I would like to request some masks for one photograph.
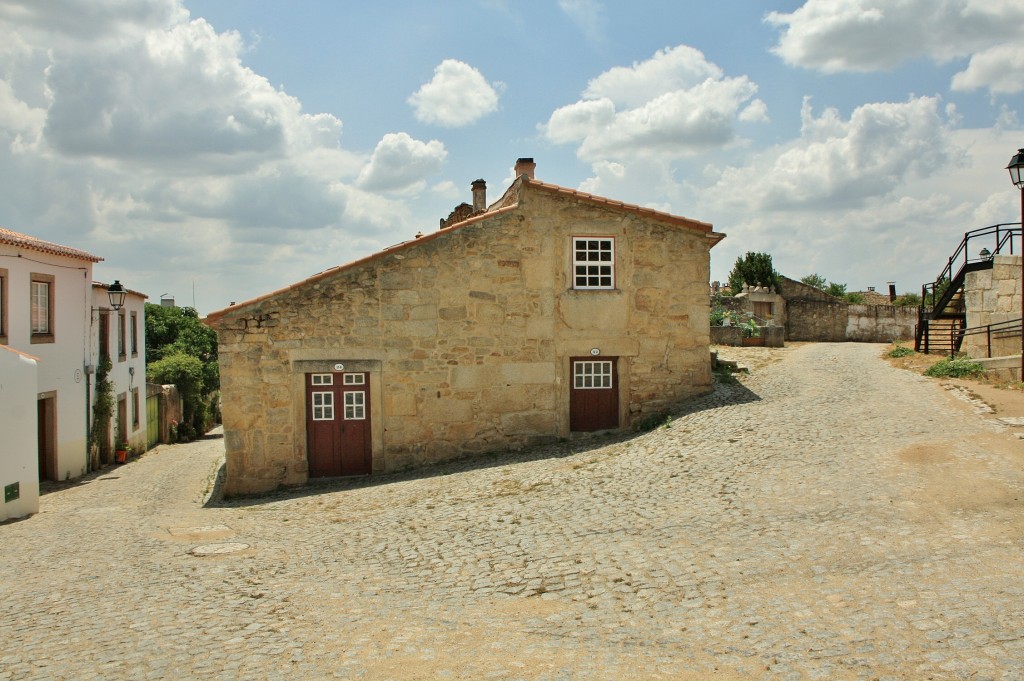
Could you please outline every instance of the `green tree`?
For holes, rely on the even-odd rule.
[[[145,312],[147,367],[147,380],[156,383],[177,385],[184,407],[184,421],[178,430],[188,436],[205,433],[215,415],[213,407],[219,386],[219,373],[216,332],[203,324],[193,307],[166,307],[147,303]]]
[[[834,282],[830,282],[824,289],[825,293],[838,298],[845,298],[847,285]]]
[[[918,307],[921,303],[921,298],[919,294],[915,293],[908,293],[897,296],[893,302],[894,306],[911,306]]]
[[[745,283],[751,286],[771,286],[777,289],[779,284],[779,274],[774,269],[771,255],[766,253],[752,252],[747,252],[745,256],[738,258],[728,278],[730,288],[734,294],[740,293]]]
[[[818,274],[814,273],[801,278],[800,281],[806,285],[811,286],[820,290],[824,290],[827,286],[827,282],[825,278]]]

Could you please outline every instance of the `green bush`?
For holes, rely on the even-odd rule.
[[[892,358],[899,358],[909,356],[914,354],[914,350],[900,345],[898,345],[888,353],[888,356]]]
[[[925,376],[936,377],[941,377],[958,378],[963,377],[978,376],[984,373],[984,368],[981,363],[965,357],[943,359],[925,371]]]

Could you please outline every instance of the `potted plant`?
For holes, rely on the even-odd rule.
[[[119,441],[116,446],[115,452],[116,462],[120,464],[126,463],[127,460],[131,452],[131,447],[127,442]]]
[[[745,322],[742,326],[744,333],[742,343],[745,346],[765,346],[765,338],[761,336],[760,328],[754,318],[752,318]]]

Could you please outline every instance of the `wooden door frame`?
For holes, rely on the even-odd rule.
[[[620,356],[591,355],[568,356],[567,371],[568,405],[568,429],[570,433],[581,433],[608,430],[617,430],[623,428],[623,403]],[[615,403],[615,425],[607,428],[599,428],[582,430],[573,430],[572,426],[573,412],[573,396],[579,390],[574,387],[575,375],[575,365],[580,362],[610,362],[612,366],[612,386],[606,389],[614,395]]]
[[[57,420],[57,395],[56,390],[37,394],[37,417],[40,410],[45,412],[45,416],[39,419],[37,426],[37,438],[39,470],[39,480],[59,480],[59,474],[57,452],[58,425]],[[39,436],[46,428],[45,438]]]
[[[334,373],[338,364],[342,365],[344,373],[367,373],[369,381],[369,409],[372,416],[370,425],[371,437],[371,474],[383,473],[386,469],[385,454],[384,425],[385,417],[381,359],[340,357],[326,354],[333,351],[303,349],[292,352],[290,364],[293,401],[292,415],[295,434],[302,434],[293,438],[294,456],[296,461],[301,461],[304,467],[297,470],[304,479],[309,480],[308,463],[309,459],[306,424],[306,375],[310,373]]]

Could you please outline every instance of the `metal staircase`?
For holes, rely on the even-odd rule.
[[[1004,223],[967,232],[954,254],[949,259],[947,265],[934,282],[922,286],[922,296],[915,336],[915,351],[926,353],[940,353],[952,356],[959,352],[966,327],[966,304],[964,286],[967,273],[993,268],[993,256],[1000,253],[1014,254],[1014,241],[1020,242],[1021,226],[1017,223]],[[976,257],[969,256],[972,251]]]

